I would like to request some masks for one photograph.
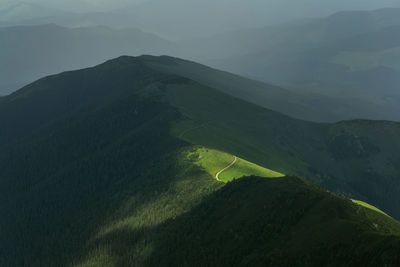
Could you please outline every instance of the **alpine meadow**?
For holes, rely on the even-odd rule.
[[[259,266],[339,266],[400,266],[400,75],[399,3],[388,0],[377,1],[255,0],[204,0],[80,1],[27,0],[23,2],[0,0],[0,267],[60,267]]]

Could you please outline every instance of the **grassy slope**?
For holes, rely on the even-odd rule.
[[[287,90],[283,88],[238,76],[189,61],[181,60],[175,60],[173,63],[170,59],[166,58],[164,62],[162,60],[149,57],[147,60],[147,65],[155,69],[163,72],[182,76],[202,84],[247,101],[288,115],[297,118],[316,121],[336,121],[344,118],[332,112],[315,106],[315,101],[316,95],[302,95],[295,92]],[[247,88],[244,93],[243,88]],[[168,62],[170,64],[162,64]]]
[[[397,218],[400,211],[396,205],[398,197],[399,183],[397,178],[399,173],[397,162],[400,162],[400,157],[396,151],[400,146],[400,125],[396,123],[376,121],[359,121],[343,122],[335,124],[319,124],[296,120],[287,117],[244,102],[193,82],[189,82],[185,85],[171,85],[167,87],[167,97],[169,102],[180,110],[185,116],[186,120],[176,124],[172,132],[177,136],[186,129],[191,129],[182,138],[192,143],[205,146],[227,152],[255,163],[269,168],[281,173],[298,175],[315,183],[321,184],[333,191],[343,192],[357,199],[361,199],[376,205]]]
[[[351,200],[355,203],[362,206],[375,211],[381,213],[385,215],[388,215],[379,209],[369,204],[362,201],[356,200]]]
[[[225,182],[231,181],[235,179],[240,178],[244,176],[251,176],[251,175],[260,177],[269,178],[274,178],[283,177],[283,174],[278,173],[260,166],[247,161],[242,159],[238,159],[237,161],[232,167],[225,171],[220,175],[220,179]]]
[[[196,164],[206,170],[211,176],[215,177],[216,173],[230,164],[234,160],[234,156],[220,151],[204,148],[200,148],[187,156],[197,163]]]
[[[207,173],[213,177],[215,177],[216,173],[223,169],[231,164],[235,157],[231,155],[224,152],[206,148],[199,148],[187,154],[187,158],[194,162],[198,166],[204,169]],[[274,178],[283,177],[284,175],[254,164],[243,159],[238,158],[235,164],[231,167],[223,172],[220,176],[221,181],[225,182],[229,182],[233,180],[247,176],[254,176],[268,178]],[[355,203],[362,206],[367,208],[381,213],[387,216],[387,214],[372,205],[369,204],[362,201],[352,200]]]
[[[0,122],[8,128],[0,128],[0,166],[2,171],[0,179],[0,216],[7,219],[0,221],[0,235],[4,237],[0,243],[0,266],[62,266],[72,262],[84,265],[119,266],[129,264],[145,264],[148,259],[160,260],[158,247],[173,240],[165,236],[168,223],[176,219],[179,227],[180,217],[202,203],[206,206],[219,207],[219,201],[208,202],[206,198],[224,186],[187,158],[187,153],[193,152],[191,147],[177,137],[198,144],[222,150],[283,173],[296,173],[318,182],[328,182],[323,170],[333,175],[331,187],[339,185],[344,166],[337,165],[345,156],[355,167],[351,171],[357,175],[360,152],[363,157],[365,151],[354,150],[354,143],[342,130],[329,137],[344,136],[336,141],[334,153],[326,147],[324,135],[332,132],[341,125],[330,126],[299,121],[242,101],[184,78],[163,74],[145,67],[141,58],[128,58],[124,57],[91,69],[66,73],[41,80],[8,97],[0,99]],[[353,122],[352,126],[363,136],[364,129],[371,128],[368,132],[372,137],[384,138],[393,153],[387,154],[388,149],[382,145],[375,159],[385,162],[390,154],[395,159],[397,143],[392,142],[397,134],[397,126],[389,123],[381,130],[373,123],[367,127],[365,123]],[[377,225],[387,225],[370,238],[374,244],[355,250],[359,253],[368,253],[387,231],[397,232],[396,224],[385,215]],[[374,181],[372,172],[363,182],[367,190],[384,188],[382,182],[387,176],[378,176]],[[393,194],[386,194],[388,205],[396,191],[396,180],[392,181]],[[234,191],[246,195],[246,188],[239,185]],[[291,215],[284,209],[278,209],[283,217]],[[380,181],[374,188],[366,182]],[[247,213],[237,213],[238,218],[245,218]],[[248,238],[260,233],[255,228]],[[326,227],[334,232],[336,223]],[[392,166],[385,164],[386,175]],[[354,184],[350,189],[356,190],[360,184]],[[345,122],[342,129],[351,131]],[[256,196],[248,200],[259,202]],[[369,230],[365,229],[364,234],[369,237]],[[311,165],[320,169],[310,170]],[[165,260],[180,256],[176,254]],[[375,212],[370,219],[375,221]],[[345,182],[349,176],[343,175]],[[227,212],[227,218],[233,215]],[[254,217],[257,222],[261,217]]]
[[[234,159],[234,156],[231,155],[224,152],[206,148],[199,148],[187,154],[187,158],[194,162],[198,166],[204,169],[207,173],[213,177],[215,177],[216,173],[218,172],[227,166],[229,166]],[[220,176],[220,180],[224,182],[229,182],[233,180],[247,176],[254,176],[268,178],[273,178],[284,177],[284,175],[254,164],[243,159],[238,158],[235,164],[231,167],[223,172]],[[388,215],[379,209],[365,202],[357,200],[351,200],[356,204],[388,216]]]
[[[183,120],[177,120],[172,130],[173,134],[186,140],[193,143],[225,151],[255,163],[286,174],[294,174],[321,184],[333,191],[349,193],[352,197],[372,203],[395,217],[399,214],[397,203],[399,185],[397,178],[400,171],[397,164],[400,160],[397,152],[400,145],[399,135],[400,129],[399,124],[386,122],[355,121],[329,125],[311,123],[293,119],[244,102],[192,81],[182,78],[167,78],[156,69],[147,68],[148,64],[155,61],[164,66],[173,66],[180,60],[166,57],[144,57],[135,59],[126,57],[115,60],[93,69],[63,74],[61,79],[57,76],[46,78],[5,99],[20,99],[17,104],[23,106],[28,110],[20,109],[12,113],[13,105],[6,101],[0,108],[3,123],[11,127],[0,129],[0,146],[12,144],[15,138],[30,134],[36,126],[45,127],[45,122],[52,121],[69,109],[75,111],[87,106],[91,107],[107,101],[112,101],[120,94],[124,94],[130,90],[138,90],[148,96],[156,96],[167,95],[161,99],[176,107],[183,116]],[[43,88],[60,88],[47,94]],[[24,127],[19,123],[23,118],[28,122]],[[6,135],[12,128],[14,134]]]
[[[205,169],[210,175],[214,177],[218,172],[231,164],[234,160],[234,156],[228,154],[220,151],[204,148],[200,148],[188,156],[194,160],[195,160],[196,164],[201,167]],[[228,182],[241,177],[254,175],[255,176],[270,178],[282,177],[283,175],[279,173],[273,171],[257,165],[247,161],[243,159],[238,158],[236,162],[233,166],[221,173],[219,177],[221,181]]]

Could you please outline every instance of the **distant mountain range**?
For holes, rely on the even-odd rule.
[[[66,70],[92,66],[108,59],[122,55],[131,55],[152,54],[156,55],[167,54],[177,54],[177,47],[172,43],[156,36],[136,29],[113,30],[102,26],[71,29],[50,24],[38,26],[20,26],[0,28],[0,35],[1,45],[0,56],[2,63],[0,67],[0,94],[7,94],[34,80],[46,75],[61,72]]]
[[[96,67],[45,77],[0,100],[0,124],[8,126],[0,128],[0,266],[17,266],[200,266],[326,266],[399,266],[400,223],[391,217],[399,218],[400,123],[358,120],[331,124],[298,120],[241,99],[250,91],[255,97],[258,90],[228,83],[241,82],[239,78],[176,58],[147,56],[133,57],[124,56],[104,63]],[[215,177],[218,170],[224,170],[229,165],[236,177],[249,176],[226,184]],[[256,177],[254,164],[286,175]],[[368,202],[390,215],[386,215],[367,205],[355,204],[350,198]],[[278,89],[271,86],[269,94],[273,97]],[[237,164],[231,160],[241,158]],[[269,89],[259,86],[260,91]]]
[[[105,27],[91,27],[71,29],[50,24],[51,25],[7,27],[0,29],[0,35],[3,41],[3,48],[0,52],[1,57],[4,63],[0,67],[0,93],[5,95],[42,76],[67,70],[91,66],[113,57],[121,55],[130,55],[151,54],[160,55],[164,54],[177,55],[185,53],[191,48],[184,49],[178,45],[151,34],[135,29],[115,30]],[[209,81],[214,77],[213,87],[223,84],[227,90],[236,91],[235,95],[262,106],[273,109],[298,118],[316,121],[337,121],[347,119],[365,118],[382,119],[397,118],[396,113],[391,112],[399,107],[387,105],[382,110],[382,105],[371,100],[361,100],[355,95],[349,98],[344,97],[339,94],[330,95],[320,91],[302,91],[286,90],[282,88],[243,78],[203,66],[186,62],[188,69],[198,69],[189,73],[190,77]],[[243,61],[239,66],[245,66],[246,60]],[[243,91],[242,88],[247,88],[247,92]],[[397,103],[395,98],[390,101]],[[223,76],[225,80],[218,80]],[[387,79],[387,83],[393,81]],[[181,72],[186,70],[182,67]]]
[[[184,46],[193,47],[192,58],[213,66],[236,73],[272,83],[288,88],[293,88],[298,92],[312,92],[326,96],[353,99],[355,109],[359,111],[358,116],[366,118],[399,120],[400,94],[399,88],[400,82],[399,54],[400,44],[399,34],[400,24],[400,9],[384,9],[375,11],[365,11],[341,12],[326,18],[300,21],[263,29],[245,30],[201,40],[183,43]]]
[[[134,29],[118,30],[98,26],[72,29],[53,25],[7,27],[0,30],[0,37],[3,43],[0,56],[5,63],[0,68],[0,94],[5,95],[40,77],[66,70],[91,66],[113,57],[128,55],[152,54],[157,55],[165,54],[187,58],[221,69],[285,88],[282,92],[291,103],[297,103],[314,111],[297,113],[295,117],[319,121],[335,121],[359,118],[383,120],[400,120],[400,94],[398,88],[400,81],[399,33],[400,25],[400,9],[383,9],[374,11],[351,11],[338,13],[325,18],[300,20],[285,24],[258,29],[243,30],[214,36],[210,38],[198,38],[186,41],[172,42],[157,36]],[[130,15],[126,12],[118,11],[124,13],[96,13],[59,17],[59,23],[74,26],[80,25],[111,24],[119,27],[133,22],[139,17]],[[267,96],[259,98],[259,93],[256,102],[262,105]],[[34,21],[39,22],[51,21],[55,18],[45,18]],[[295,113],[277,109],[290,115]]]
[[[0,56],[5,64],[0,65],[0,92],[4,95],[12,92],[33,80],[48,74],[53,74],[67,70],[91,66],[112,57],[123,55],[158,54],[181,54],[182,51],[179,46],[156,36],[136,29],[115,30],[105,27],[94,27],[69,29],[52,24],[37,26],[20,26],[0,28],[0,35],[3,41],[3,48],[0,52]],[[349,101],[344,101],[340,104],[341,110],[337,110],[337,99],[326,97],[322,98],[317,94],[300,94],[267,84],[251,80],[186,61],[177,71],[186,72],[191,78],[207,82],[214,81],[208,85],[213,87],[221,85],[235,95],[262,106],[271,108],[298,118],[319,121],[335,121],[347,118],[357,118],[357,110],[353,110],[353,103]],[[291,104],[282,105],[285,101]],[[315,103],[315,99],[319,99],[319,103]],[[242,90],[247,87],[247,91]]]
[[[106,1],[82,1],[78,0],[64,1],[38,0],[26,0],[22,2],[18,0],[9,0],[16,11],[10,11],[0,3],[0,10],[5,9],[3,19],[0,15],[0,21],[8,21],[7,17],[14,18],[8,26],[19,25],[33,25],[55,23],[62,26],[72,27],[93,26],[101,25],[117,28],[129,28],[133,27],[162,36],[169,39],[177,40],[202,37],[234,30],[261,27],[278,24],[296,19],[311,18],[326,16],[342,10],[370,10],[385,7],[400,7],[400,4],[392,0],[356,0],[350,1],[340,0],[325,2],[318,0],[286,0],[276,1],[254,0],[244,2],[240,0],[205,0],[201,1],[193,0],[170,0],[166,1],[160,0],[129,1],[117,0],[111,4]],[[66,12],[62,13],[55,9],[51,12],[43,12],[47,10],[52,11],[51,7],[75,12]],[[221,11],[225,13],[221,17]]]

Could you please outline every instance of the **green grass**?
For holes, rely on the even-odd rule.
[[[181,76],[197,82],[208,87],[217,89],[219,91],[269,109],[275,110],[294,117],[307,120],[324,121],[334,121],[339,119],[330,112],[325,112],[321,109],[313,110],[315,103],[312,105],[307,104],[308,97],[293,93],[283,88],[253,80],[242,77],[226,72],[215,69],[196,63],[184,60],[175,60],[174,64],[167,64],[159,59],[148,58],[146,64],[152,68],[160,71],[164,73],[168,73]]]
[[[166,93],[165,100],[183,114],[184,120],[178,120],[173,124],[171,134],[193,144],[226,152],[286,175],[295,175],[317,184],[323,184],[326,189],[335,192],[340,190],[359,199],[363,196],[367,198],[369,203],[382,207],[393,217],[398,218],[400,213],[399,207],[394,204],[398,199],[398,178],[400,157],[397,152],[400,145],[400,124],[382,121],[367,121],[361,120],[341,122],[334,124],[320,124],[297,120],[251,104],[226,95],[211,88],[205,87],[193,82],[177,84],[168,84],[165,89]],[[367,173],[365,166],[370,166]]]
[[[369,204],[365,202],[357,200],[351,200],[355,203],[362,206],[367,208],[378,212],[383,214],[387,216],[389,216],[389,215],[377,208],[376,207]]]
[[[211,149],[205,148],[200,148],[188,154],[188,158],[189,158],[195,162],[195,164],[201,167],[207,171],[212,177],[215,177],[216,173],[230,164],[234,160],[234,156],[230,155],[230,154]]]
[[[240,178],[244,176],[250,176],[252,175],[260,177],[269,178],[273,178],[284,177],[284,175],[280,173],[271,170],[260,166],[242,159],[238,159],[237,161],[232,167],[225,171],[220,175],[220,179],[225,182],[231,181],[235,179]]]
[[[234,156],[227,153],[212,149],[204,148],[200,148],[195,151],[188,154],[188,158],[194,160],[195,164],[205,169],[208,173],[214,177],[218,172],[231,164],[234,160]],[[273,171],[250,162],[240,158],[238,158],[235,164],[220,174],[219,179],[223,182],[227,182],[246,176],[253,176],[251,175],[267,178],[272,178],[283,177],[284,175],[280,173]]]

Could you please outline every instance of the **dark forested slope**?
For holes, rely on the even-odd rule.
[[[269,180],[252,177],[232,182],[209,197],[198,207],[177,219],[166,222],[161,228],[160,238],[154,247],[154,252],[148,261],[148,266],[170,265],[193,266],[230,266],[234,265],[247,266],[390,266],[400,264],[400,258],[396,251],[400,243],[398,236],[400,223],[380,216],[375,212],[355,206],[349,201],[328,193],[315,186],[303,182],[296,178],[291,177]]]
[[[186,263],[177,260],[180,251],[166,259],[159,247],[169,240],[168,229],[180,228],[186,212],[197,221],[186,224],[188,228],[197,225],[199,231],[211,222],[203,217],[205,207],[218,205],[220,197],[226,200],[228,194],[239,198],[265,185],[265,196],[259,191],[255,191],[252,198],[244,198],[236,205],[246,205],[254,201],[269,202],[276,196],[267,194],[270,184],[253,179],[249,182],[236,182],[223,189],[223,185],[185,156],[196,144],[225,151],[284,174],[293,174],[322,185],[327,188],[376,205],[394,217],[399,218],[399,167],[400,125],[390,122],[356,121],[333,124],[318,124],[294,119],[230,96],[224,87],[215,89],[210,87],[215,81],[202,82],[188,78],[186,74],[164,70],[182,62],[176,58],[143,56],[135,58],[121,57],[93,68],[46,77],[6,97],[0,98],[0,123],[7,126],[0,128],[0,227],[0,266],[62,266],[70,264],[89,266],[119,266],[127,263],[143,265],[166,261]],[[321,235],[322,239],[338,232],[355,231],[358,237],[347,248],[371,239],[370,246],[354,247],[355,255],[370,255],[368,251],[380,246],[383,252],[371,258],[380,263],[394,264],[396,260],[390,249],[378,245],[384,242],[397,248],[397,238],[389,236],[397,233],[397,223],[383,215],[368,216],[368,212],[344,199],[340,199],[298,180],[288,180],[285,206],[277,211],[275,205],[265,208],[271,210],[288,225],[286,230],[295,229],[292,223],[312,215],[311,200],[330,198],[345,211],[345,225],[337,226],[335,214],[315,212],[316,217],[333,219]],[[249,256],[253,247],[241,243],[237,245],[238,256],[231,261],[251,264],[253,260],[267,262],[282,256],[255,252],[254,256]],[[219,260],[205,250],[198,255],[195,250],[181,250],[188,258],[211,264]],[[273,217],[251,217],[249,221],[258,221],[273,233],[282,232],[272,223]],[[290,206],[296,198],[297,185],[306,202],[302,213],[298,206]],[[221,238],[215,239],[210,247],[218,247],[229,239],[222,231]],[[357,260],[349,254],[334,255],[327,251],[329,257],[341,262],[348,257]],[[287,250],[288,256],[300,255],[298,265],[306,259],[302,251]],[[186,228],[179,239],[177,246],[188,244]],[[195,249],[209,238],[205,235],[191,244]],[[235,218],[228,208],[225,214],[215,211],[215,215]],[[218,219],[215,223],[218,230],[226,224]],[[306,241],[316,245],[323,241],[318,239]],[[337,239],[332,241],[333,248],[343,241]],[[317,258],[309,264],[318,264],[322,258]],[[256,232],[249,232],[247,238],[252,239]],[[283,253],[282,246],[277,248],[278,254]],[[256,206],[253,215],[263,206]],[[300,240],[308,236],[292,237]],[[224,254],[234,247],[227,247]],[[228,204],[222,200],[221,207]],[[244,233],[238,233],[239,240]],[[268,242],[260,251],[268,247]],[[380,226],[371,228],[374,223]],[[281,196],[275,200],[281,202]]]

